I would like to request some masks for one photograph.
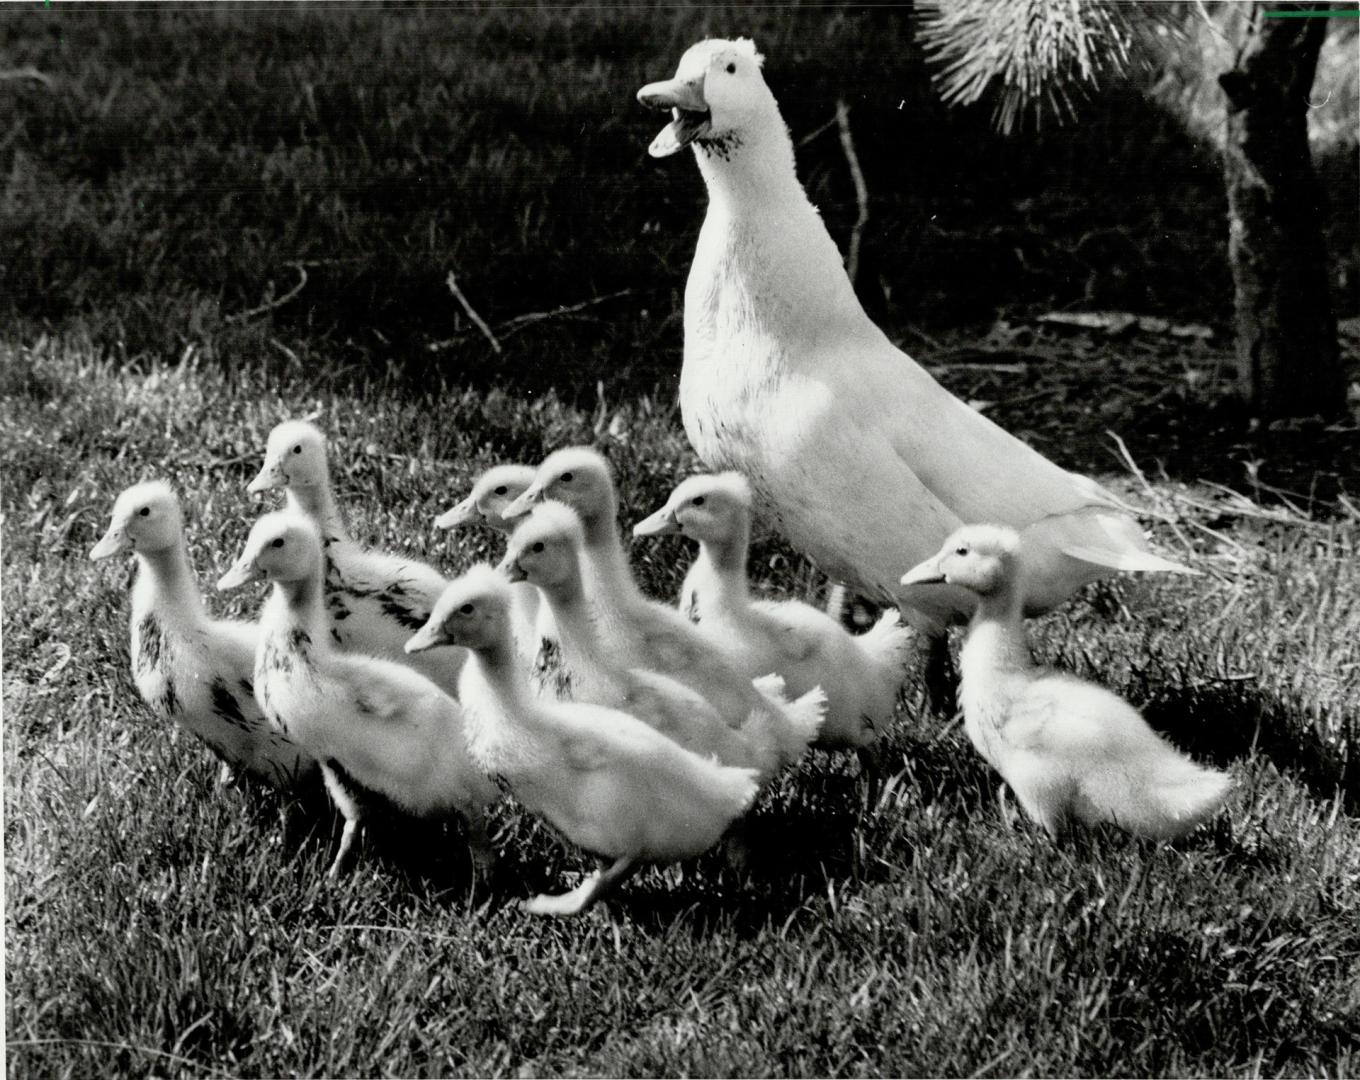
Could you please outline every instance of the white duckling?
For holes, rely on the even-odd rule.
[[[551,500],[538,504],[511,537],[500,570],[512,581],[527,581],[541,591],[559,629],[565,680],[559,698],[607,706],[630,713],[692,751],[727,764],[756,768],[763,780],[774,774],[784,762],[798,757],[808,744],[803,731],[784,722],[783,679],[767,674],[752,683],[768,705],[753,711],[734,729],[698,692],[658,672],[621,668],[602,645],[590,605],[586,600],[580,564],[585,534],[577,513],[565,505]],[[820,690],[810,701],[820,701]]]
[[[817,742],[829,748],[858,749],[872,745],[891,720],[910,657],[910,632],[902,625],[895,610],[887,612],[872,629],[859,636],[850,635],[831,615],[798,601],[752,601],[746,576],[751,526],[751,492],[740,473],[692,476],[678,485],[662,508],[633,528],[635,537],[678,533],[700,542],[699,555],[686,576],[683,594],[688,596],[699,633],[720,646],[742,672],[752,675],[773,671],[784,677],[789,694],[796,696],[818,685],[825,691],[829,706]]]
[[[945,661],[945,625],[972,612],[975,599],[964,589],[902,586],[901,577],[965,521],[992,520],[1031,530],[1032,564],[1023,599],[1027,613],[1050,609],[1087,582],[1119,570],[1188,570],[1153,554],[1129,509],[1092,480],[1062,469],[954,396],[888,339],[863,311],[825,224],[797,179],[792,140],[761,71],[762,59],[750,40],[706,40],[685,51],[674,78],[645,85],[636,95],[645,106],[673,111],[674,118],[649,149],[658,158],[690,145],[710,196],[686,289],[680,398],[684,425],[694,449],[711,470],[735,469],[750,479],[759,513],[797,549],[814,559],[824,571],[878,602],[897,604],[911,625],[930,634],[935,667]]]
[[[340,846],[328,874],[338,876],[362,822],[364,796],[373,792],[415,817],[441,817],[459,813],[467,820],[474,857],[481,866],[491,861],[483,812],[498,796],[495,784],[474,764],[467,751],[463,713],[457,702],[413,668],[382,659],[341,652],[333,646],[323,604],[324,559],[320,533],[310,518],[289,510],[265,515],[252,528],[241,556],[218,583],[219,590],[232,589],[259,578],[273,582],[273,590],[263,609],[254,667],[255,695],[266,716],[319,760],[328,790],[345,820]]]
[[[445,529],[456,529],[472,524],[481,524],[507,536],[517,523],[503,517],[503,511],[531,485],[536,471],[531,465],[503,464],[488,469],[480,476],[467,496],[435,520],[435,526]],[[539,590],[523,582],[512,586],[512,627],[521,652],[532,664],[532,681],[540,692],[555,693],[563,678],[559,646],[550,608],[540,603]]]
[[[238,769],[280,788],[316,777],[316,764],[302,748],[267,720],[254,699],[252,680],[258,628],[248,623],[212,619],[207,615],[186,552],[180,502],[166,483],[155,481],[131,485],[116,498],[108,530],[89,554],[93,561],[131,552],[137,556],[138,571],[131,597],[131,657],[134,680],[142,700],[161,720],[178,722],[204,742],[222,761],[224,782]]]
[[[321,533],[325,555],[325,605],[330,623],[328,630],[333,642],[344,650],[377,656],[411,665],[451,695],[456,693],[459,654],[455,653],[436,662],[424,657],[408,657],[402,647],[412,631],[422,626],[447,582],[437,570],[415,559],[367,549],[350,538],[334,498],[323,434],[313,425],[302,421],[286,421],[276,426],[268,436],[264,466],[246,490],[253,494],[284,487],[287,507],[312,519]]]
[[[610,468],[601,454],[584,446],[555,451],[540,466],[533,483],[504,513],[515,518],[547,498],[565,503],[578,513],[585,537],[581,555],[586,594],[594,616],[600,648],[621,668],[651,671],[669,676],[703,696],[732,728],[742,726],[754,712],[771,706],[721,648],[700,634],[678,611],[645,598],[634,581],[617,527],[617,498]],[[788,729],[780,741],[800,754],[819,730],[824,712],[824,696],[810,693],[779,709]]]
[[[1197,765],[1158,736],[1135,709],[1110,691],[1067,674],[1036,669],[1028,650],[1022,622],[1024,579],[1029,571],[1029,541],[1011,528],[976,524],[955,532],[937,555],[909,571],[903,578],[910,585],[933,586],[942,583],[967,590],[979,599],[961,653],[961,701],[966,732],[978,750],[1012,788],[1027,814],[1055,836],[1073,819],[1087,825],[1108,821],[1134,834],[1166,839],[1190,831],[1218,810],[1232,784],[1228,774]]]
[[[696,856],[711,847],[750,806],[758,786],[754,770],[721,765],[685,749],[628,713],[591,704],[550,702],[533,697],[515,649],[509,623],[509,584],[485,564],[473,568],[449,587],[426,626],[407,645],[414,651],[451,643],[468,647],[473,654],[462,674],[460,692],[468,720],[469,749],[482,768],[502,779],[519,802],[563,833],[570,842],[601,858],[601,868],[567,894],[537,896],[524,905],[530,913],[565,916],[580,913],[615,888],[643,862],[670,863]]]

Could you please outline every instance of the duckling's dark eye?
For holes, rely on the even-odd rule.
[[[969,554],[969,548],[966,546],[959,546],[954,553],[959,556],[965,556]]]
[[[545,544],[541,541],[536,543],[532,546],[531,551],[537,553],[542,553],[545,549]]]
[[[692,499],[692,505],[696,507],[703,506],[706,500],[704,496],[699,496]]]
[[[301,444],[298,444],[293,448],[292,453],[296,455],[297,454],[301,454],[302,450]]]
[[[562,482],[571,482],[573,478],[573,472],[565,472],[560,478]]]
[[[729,62],[726,67],[727,74],[735,74],[736,70],[736,64],[733,62]]]
[[[472,614],[475,610],[473,604],[469,603],[463,605],[459,610],[461,614],[468,615]]]
[[[505,495],[508,489],[506,485],[500,485],[494,489],[494,494],[499,495]]]
[[[276,548],[280,548],[284,546],[284,538],[279,537],[271,541],[271,547]]]
[[[139,516],[146,517],[150,515],[150,506],[141,508],[138,512]]]

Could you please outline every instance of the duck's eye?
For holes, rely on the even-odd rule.
[[[535,543],[530,550],[535,553],[542,553],[545,549],[545,543],[540,541]]]
[[[299,444],[294,446],[292,453],[296,455],[302,453],[302,446],[303,445]]]
[[[573,478],[573,472],[567,472],[562,474],[560,478],[562,482],[571,482]]]
[[[500,485],[494,489],[494,494],[502,496],[506,494],[508,489],[506,485]]]
[[[729,74],[735,74],[736,70],[736,66],[735,62],[729,62],[726,66],[726,72]]]
[[[699,507],[704,505],[706,500],[704,496],[699,496],[692,499],[692,506]]]
[[[960,546],[955,549],[954,555],[965,556],[969,554],[969,548],[966,546]]]
[[[150,507],[148,506],[146,507],[142,507],[138,512],[139,516],[146,517],[150,516]]]
[[[271,547],[276,548],[282,548],[285,542],[283,537],[278,537],[271,541]]]
[[[462,615],[469,615],[473,613],[475,609],[473,604],[468,603],[461,606],[459,610]]]

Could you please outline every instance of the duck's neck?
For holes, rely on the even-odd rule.
[[[184,544],[180,541],[170,547],[159,550],[138,553],[140,570],[138,578],[139,599],[144,606],[157,608],[163,615],[180,617],[193,623],[206,618],[203,604]]]
[[[788,327],[801,340],[826,330],[828,321],[866,318],[844,268],[842,256],[797,178],[792,143],[784,123],[772,101],[772,115],[753,125],[724,152],[713,146],[695,146],[694,152],[711,198],[691,273],[691,286],[698,280],[723,293],[737,308],[724,315],[737,323]]]
[[[1013,583],[994,593],[980,597],[977,608],[970,623],[961,654],[961,675],[966,681],[972,673],[977,678],[987,673],[1009,673],[1027,670],[1034,666],[1023,629],[1023,590]]]
[[[324,647],[327,642],[326,621],[324,609],[322,576],[319,571],[301,580],[276,582],[273,603],[280,616],[278,628],[290,631],[303,631],[313,646]],[[299,641],[295,634],[290,640]]]
[[[552,612],[556,624],[570,626],[584,626],[589,618],[589,607],[586,602],[582,581],[578,575],[568,580],[555,582],[545,586],[538,586]]]
[[[289,485],[286,489],[286,502],[289,509],[303,513],[316,523],[322,534],[324,540],[346,540],[348,536],[329,482],[313,485]]]
[[[604,513],[583,523],[585,527],[585,552],[598,589],[606,590],[608,596],[620,601],[630,600],[639,596],[616,524],[616,509],[612,504]]]
[[[747,568],[749,544],[749,524],[744,524],[735,528],[733,534],[722,539],[701,541],[697,562],[697,572],[705,579],[705,585],[699,591],[706,602],[710,598],[722,607],[732,610],[743,610],[750,602]]]

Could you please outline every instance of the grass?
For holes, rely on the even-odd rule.
[[[7,1044],[11,1076],[156,1075],[1353,1075],[1360,1066],[1360,715],[1360,520],[1220,521],[1196,557],[1221,576],[1110,582],[1034,626],[1037,653],[1127,694],[1180,746],[1233,772],[1238,784],[1225,815],[1196,835],[1166,847],[1106,832],[1059,847],[1023,824],[1008,831],[995,808],[995,779],[957,728],[926,715],[912,686],[889,742],[897,771],[875,803],[853,763],[815,753],[772,787],[755,812],[752,864],[739,875],[716,856],[639,877],[608,907],[569,924],[529,920],[513,901],[564,880],[582,861],[510,803],[498,812],[498,875],[471,893],[458,838],[397,825],[374,830],[355,875],[335,888],[322,881],[335,824],[288,808],[273,793],[215,787],[215,765],[197,744],[151,722],[134,696],[126,655],[126,571],[86,562],[117,489],[141,477],[165,475],[185,496],[193,561],[208,581],[232,560],[257,509],[244,494],[269,427],[281,417],[311,414],[334,436],[341,496],[361,537],[414,550],[451,569],[489,554],[485,535],[436,536],[429,523],[486,464],[596,440],[619,466],[627,514],[641,517],[693,463],[673,409],[636,397],[579,409],[554,398],[446,391],[403,398],[387,380],[224,369],[208,362],[125,367],[81,341],[51,339],[0,357],[0,445],[8,462],[3,497]],[[814,571],[767,537],[753,560],[762,588],[811,593]],[[675,545],[635,545],[641,580],[656,595],[674,595],[682,569]],[[259,598],[213,598],[214,608],[248,611]]]

